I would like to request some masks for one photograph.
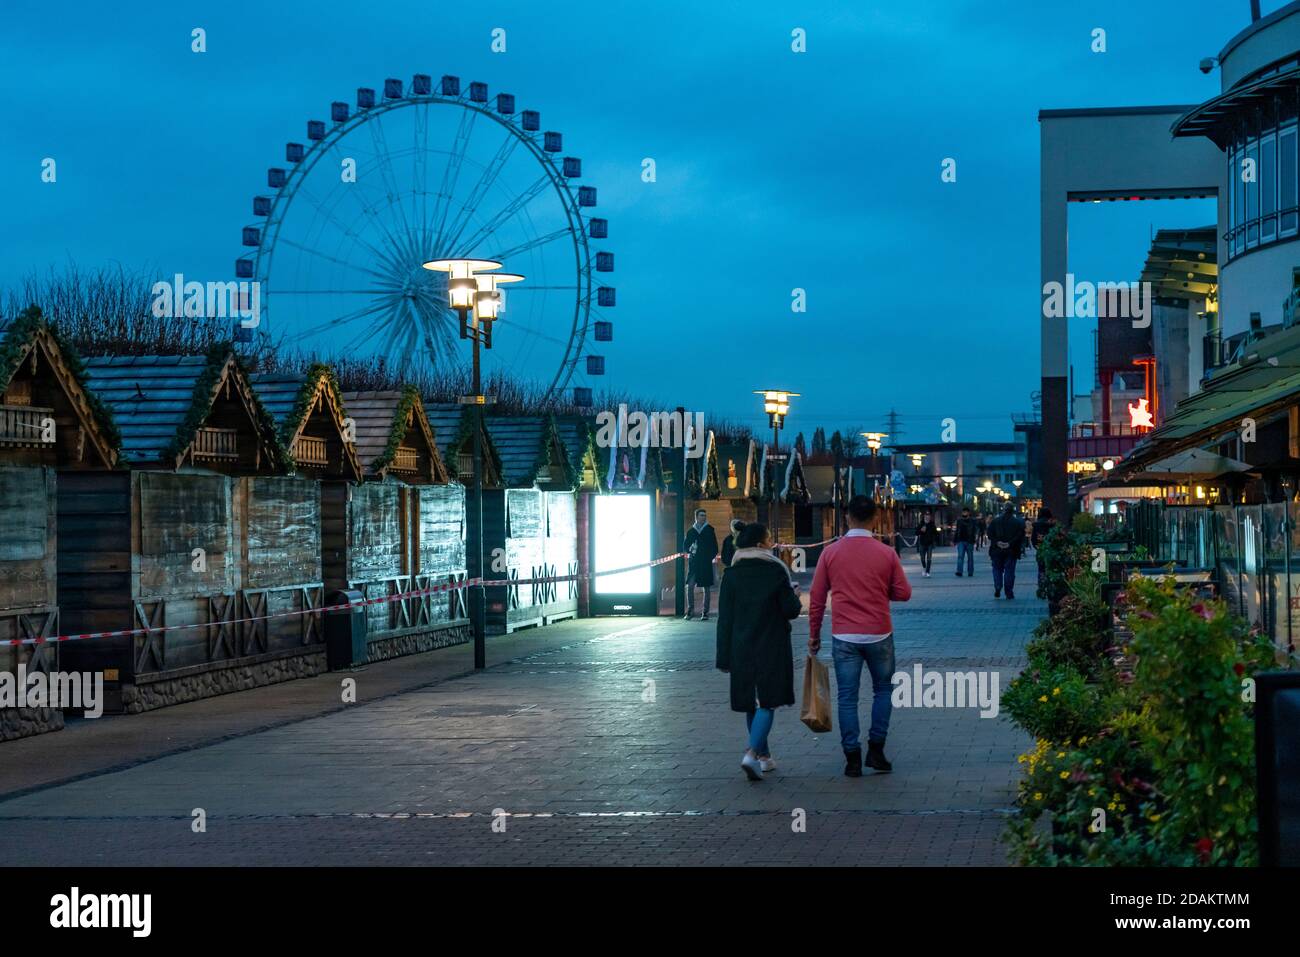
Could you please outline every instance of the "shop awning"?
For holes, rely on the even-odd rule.
[[[1150,481],[1183,484],[1196,479],[1211,480],[1221,476],[1251,471],[1254,467],[1249,464],[1199,448],[1191,448],[1151,464],[1141,471],[1126,473],[1125,478],[1131,481]]]
[[[1172,125],[1173,136],[1207,136],[1221,149],[1225,148],[1232,123],[1260,104],[1267,103],[1278,94],[1300,86],[1300,65],[1291,67],[1247,83],[1241,84],[1187,112]]]

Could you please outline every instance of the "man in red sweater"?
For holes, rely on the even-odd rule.
[[[912,591],[896,551],[875,538],[869,527],[874,522],[876,505],[869,497],[855,495],[847,505],[848,532],[843,538],[824,549],[816,567],[809,605],[809,652],[815,655],[821,647],[820,637],[828,593],[832,600],[832,656],[836,676],[838,715],[847,776],[860,778],[863,766],[858,708],[861,673],[864,661],[872,678],[873,693],[866,765],[881,773],[893,770],[883,751],[892,709],[891,697],[895,660],[890,601],[909,601]]]

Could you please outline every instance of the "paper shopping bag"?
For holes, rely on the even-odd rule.
[[[809,654],[806,661],[801,707],[801,721],[814,732],[828,732],[832,730],[831,709],[831,702],[829,686],[829,671],[826,665],[814,656]]]

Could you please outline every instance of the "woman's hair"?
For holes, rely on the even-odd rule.
[[[760,546],[769,534],[766,527],[759,523],[751,523],[745,525],[736,536],[736,544],[738,548],[748,548]]]
[[[733,519],[730,523],[730,528],[733,534],[738,532],[745,527],[743,520],[737,519]]]

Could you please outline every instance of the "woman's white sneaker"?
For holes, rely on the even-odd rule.
[[[770,772],[776,768],[776,761],[770,756],[762,758],[759,759],[760,768],[764,772]]]
[[[747,751],[742,758],[741,765],[742,769],[747,776],[751,780],[757,781],[762,779],[761,766],[760,761]]]

